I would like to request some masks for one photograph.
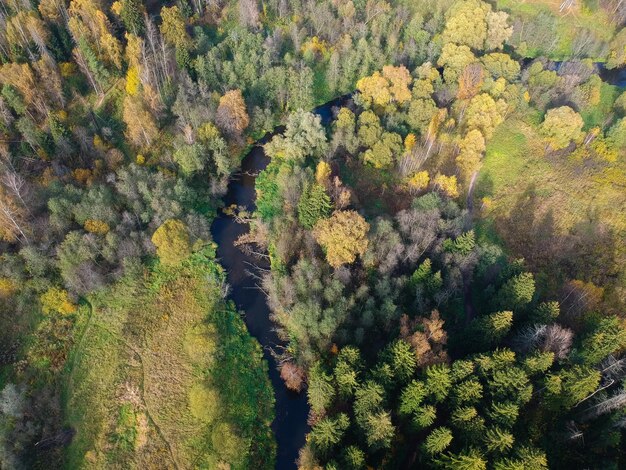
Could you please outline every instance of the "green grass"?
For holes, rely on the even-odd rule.
[[[587,4],[566,13],[559,12],[560,0],[529,0],[522,2],[518,0],[496,0],[496,7],[510,13],[513,18],[518,18],[530,21],[542,12],[550,14],[555,19],[555,28],[553,32],[558,39],[556,47],[551,50],[544,50],[540,48],[526,52],[528,57],[535,57],[543,55],[554,60],[564,60],[574,55],[573,46],[574,41],[583,29],[591,31],[594,36],[600,40],[608,42],[612,37],[615,31],[615,26],[605,11],[600,9],[592,2],[585,2]],[[593,61],[604,61],[606,57],[593,57]]]
[[[179,268],[166,268],[157,263],[151,268],[126,276],[112,288],[91,297],[92,313],[83,328],[65,372],[64,408],[67,424],[76,430],[76,436],[66,451],[65,468],[213,468],[228,464],[233,469],[273,467],[275,447],[269,426],[273,417],[273,396],[260,346],[250,336],[238,313],[221,296],[222,269],[214,260],[213,248],[209,248],[202,253],[195,254]],[[215,446],[217,432],[229,445]]]

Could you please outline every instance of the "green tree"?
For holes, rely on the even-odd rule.
[[[334,446],[338,444],[341,440],[350,423],[347,414],[342,413],[332,418],[326,417],[317,422],[313,427],[310,434],[310,440],[319,452],[323,454],[329,451]]]
[[[449,367],[445,364],[437,364],[427,368],[425,372],[426,378],[426,388],[429,395],[432,395],[437,402],[443,401],[448,395],[452,384]]]
[[[277,135],[268,143],[264,147],[267,155],[273,158],[290,160],[301,162],[308,156],[312,156],[318,158],[323,155],[327,148],[327,141],[325,131],[321,124],[321,117],[312,113],[299,110],[289,115],[286,125],[286,129],[283,135]]]
[[[514,441],[514,436],[510,433],[498,427],[492,427],[487,430],[483,438],[484,443],[486,447],[490,452],[499,453],[504,453],[508,451],[513,447]]]
[[[395,428],[392,423],[390,414],[386,411],[380,411],[367,416],[367,426],[365,430],[367,443],[370,448],[374,450],[384,448],[389,448],[395,432]]]
[[[432,430],[425,440],[424,444],[424,448],[428,454],[433,455],[439,454],[449,447],[451,443],[453,438],[452,433],[449,428],[443,427],[439,427]]]
[[[330,216],[332,209],[332,204],[330,198],[321,184],[311,184],[306,187],[301,196],[297,205],[298,219],[301,225],[310,230],[320,220]]]
[[[176,162],[180,167],[182,171],[185,175],[191,175],[204,169],[208,157],[206,149],[199,143],[195,143],[190,145],[184,145],[180,147],[174,152],[173,157]]]
[[[590,334],[583,340],[580,355],[584,363],[590,365],[595,365],[612,353],[623,350],[626,346],[626,331],[616,316],[611,316],[602,319]]]
[[[534,276],[530,273],[524,272],[510,279],[502,286],[497,295],[497,303],[503,308],[509,308],[515,310],[523,308],[532,301],[535,291],[535,285]]]
[[[307,393],[309,402],[314,413],[322,414],[325,409],[329,407],[335,395],[335,390],[332,381],[332,377],[324,371],[322,365],[318,362],[309,370],[309,383]]]
[[[581,116],[571,108],[567,106],[550,109],[546,114],[543,122],[540,128],[541,133],[550,147],[556,150],[562,149],[568,146],[571,142],[580,140],[583,136],[582,129],[584,122]]]
[[[488,464],[480,452],[475,449],[470,449],[455,455],[451,453],[444,456],[436,462],[444,469],[447,470],[486,470]]]

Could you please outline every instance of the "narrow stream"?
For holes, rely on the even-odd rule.
[[[237,238],[248,231],[248,225],[236,223],[233,218],[220,213],[211,226],[213,240],[218,244],[217,253],[220,262],[227,272],[227,278],[231,287],[230,296],[239,310],[245,312],[244,320],[251,335],[257,339],[263,348],[265,358],[269,364],[269,375],[274,390],[276,416],[272,426],[277,443],[276,469],[281,470],[295,469],[299,450],[304,446],[305,436],[308,431],[307,420],[309,409],[305,392],[296,394],[285,387],[269,349],[284,344],[275,333],[265,295],[257,286],[257,281],[249,272],[254,270],[253,265],[267,269],[270,265],[265,261],[244,253],[233,244]],[[234,204],[254,210],[256,197],[255,188],[256,175],[267,166],[270,160],[265,154],[261,145],[271,138],[271,134],[260,140],[242,161],[241,170],[231,180],[223,200],[226,207]],[[322,124],[327,125],[331,120],[333,107],[343,104],[350,97],[340,97],[315,109],[315,113],[321,116]]]

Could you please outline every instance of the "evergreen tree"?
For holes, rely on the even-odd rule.
[[[320,219],[328,218],[332,211],[332,204],[330,198],[322,185],[315,183],[306,187],[301,196],[297,206],[298,218],[301,225],[307,229],[312,229]]]

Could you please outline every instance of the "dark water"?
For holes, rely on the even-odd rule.
[[[265,358],[269,364],[269,375],[274,390],[276,415],[272,428],[278,444],[276,466],[278,470],[295,469],[298,452],[305,442],[305,435],[308,431],[307,420],[309,409],[305,393],[295,394],[285,387],[269,349],[284,344],[275,333],[265,295],[257,286],[258,280],[251,274],[257,271],[252,265],[265,269],[269,268],[268,262],[244,253],[233,244],[237,238],[248,231],[248,225],[236,223],[233,218],[220,213],[213,223],[211,229],[213,239],[218,245],[217,254],[221,264],[227,270],[227,278],[231,288],[230,297],[236,304],[238,309],[245,312],[244,320],[251,335],[259,341],[263,348]],[[250,211],[255,208],[255,179],[257,174],[266,167],[269,162],[261,146],[257,144],[242,161],[241,169],[230,181],[226,195],[223,199],[226,207],[234,204],[247,207]],[[346,96],[337,99],[315,109],[314,112],[321,116],[323,124],[327,124],[332,117],[333,107],[344,104],[350,99]],[[272,135],[268,135],[258,143],[266,142]]]

